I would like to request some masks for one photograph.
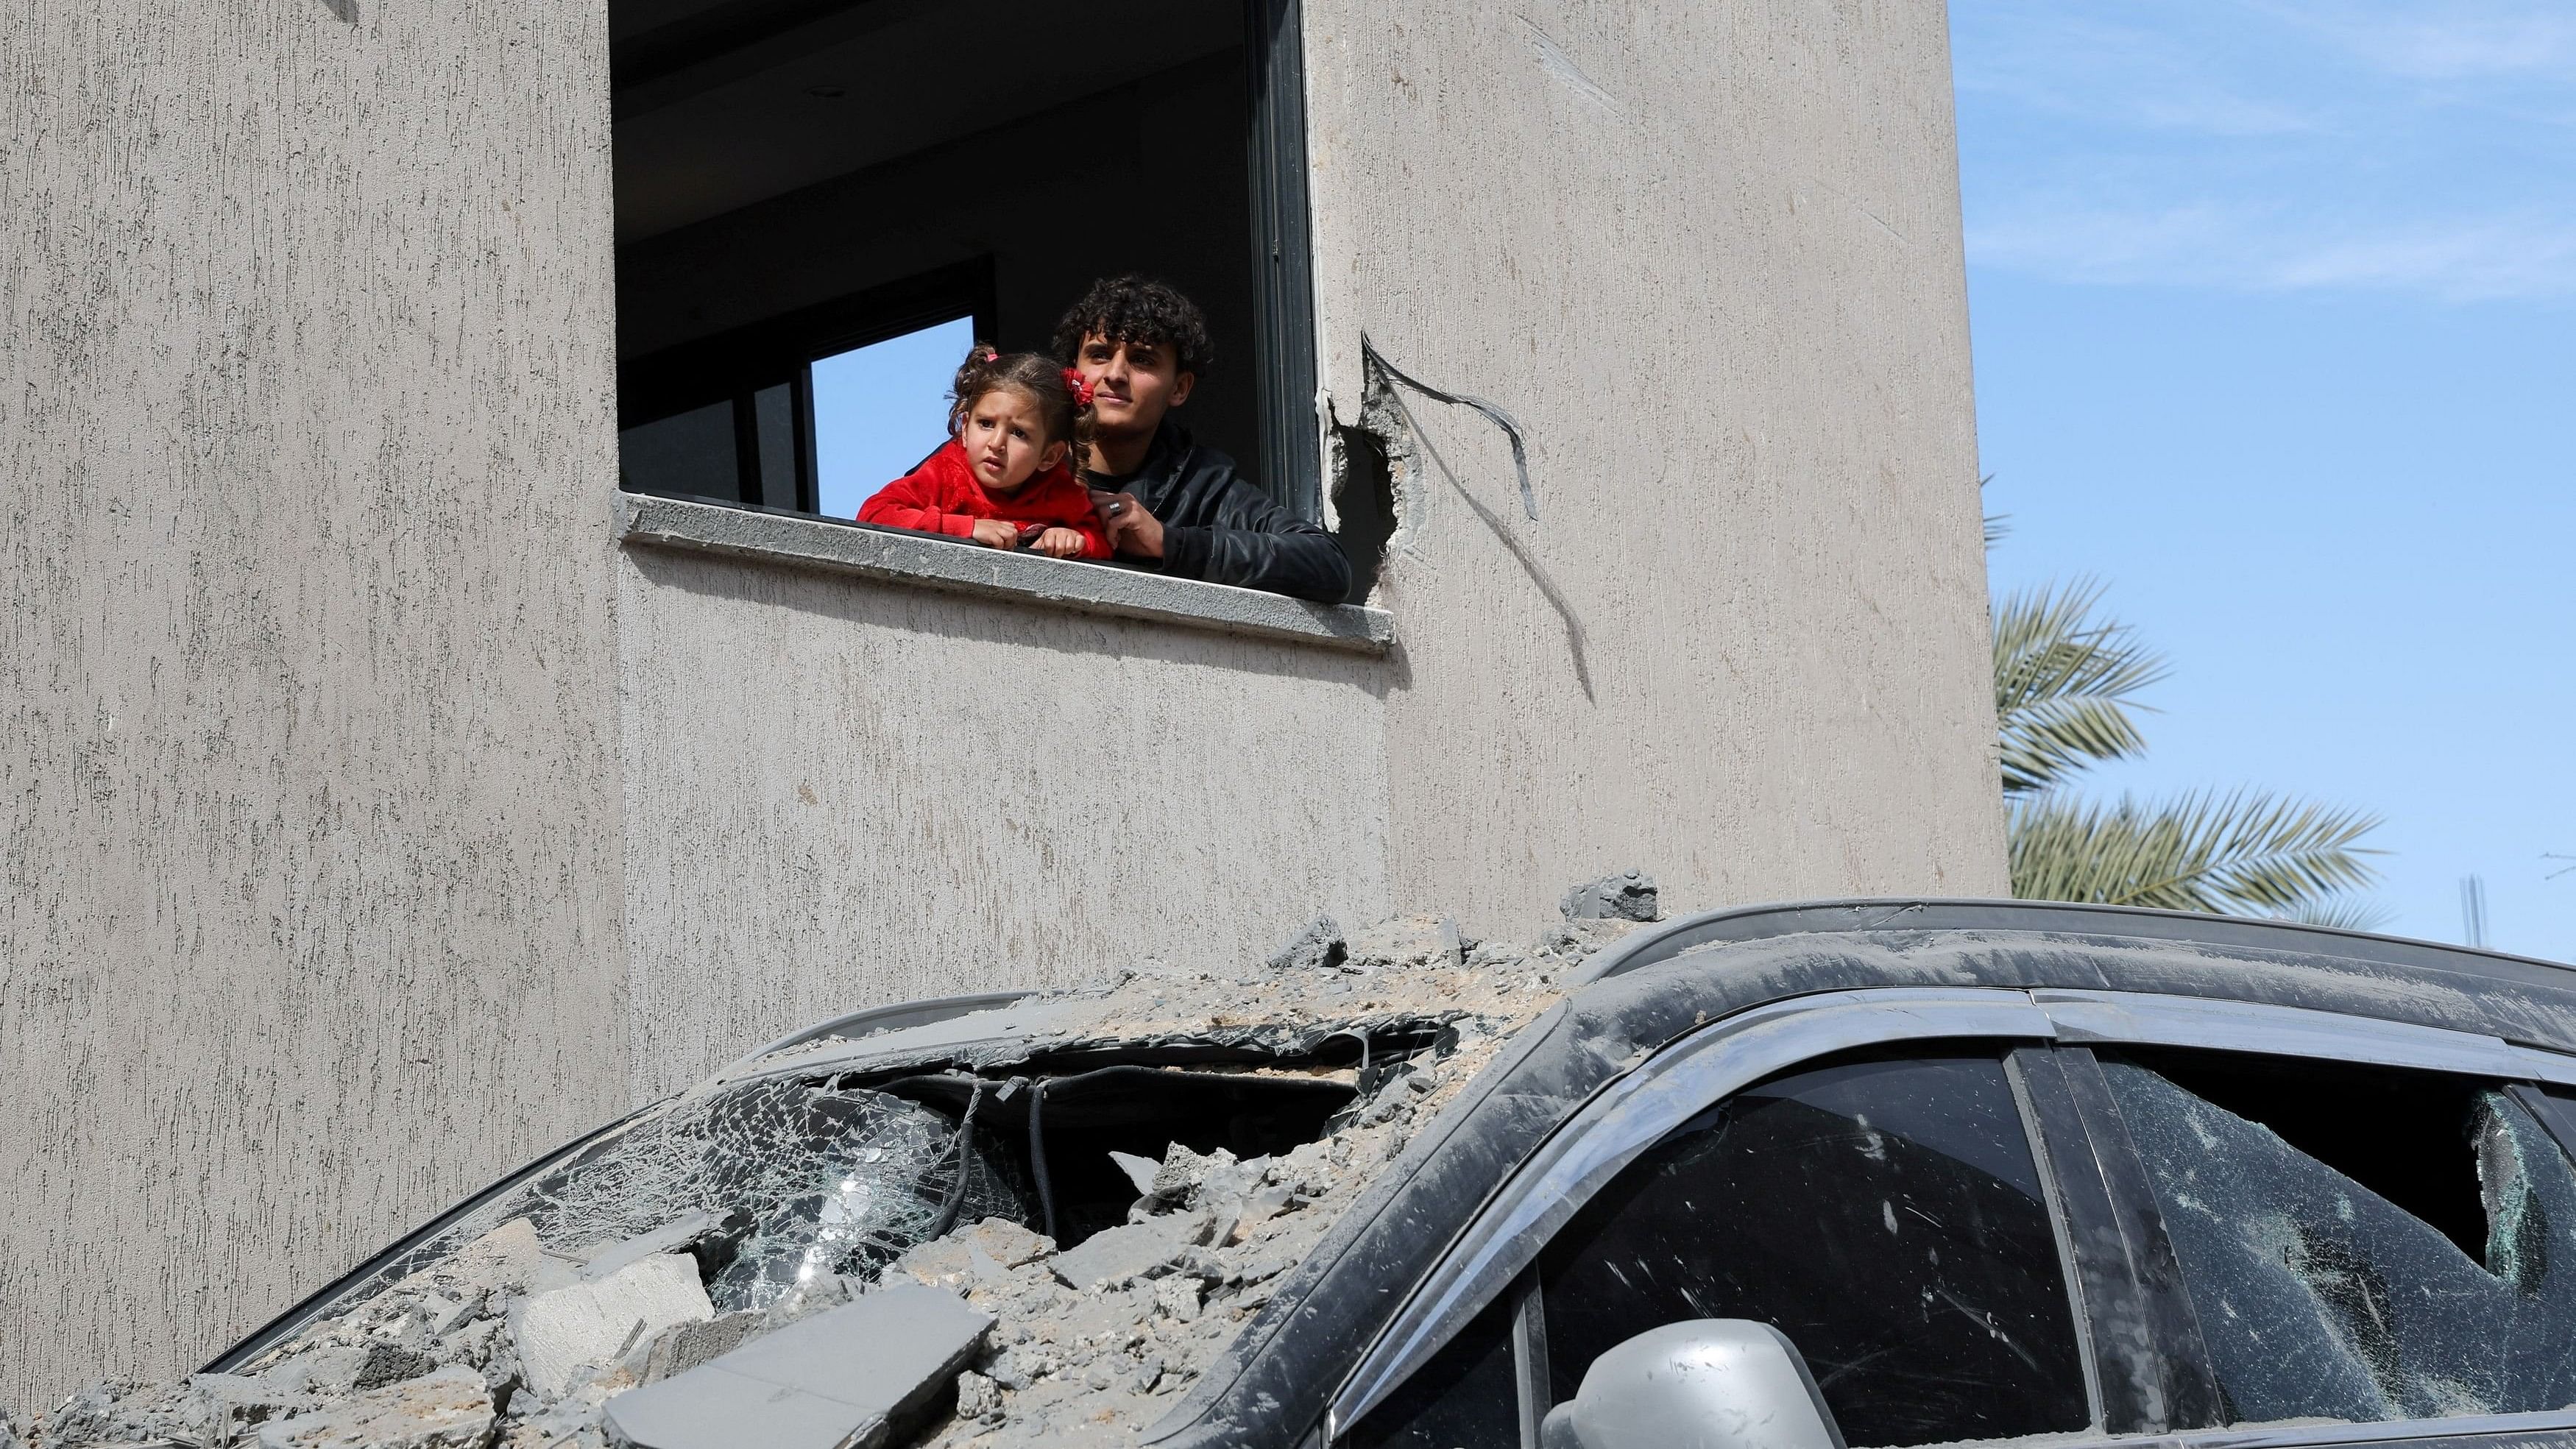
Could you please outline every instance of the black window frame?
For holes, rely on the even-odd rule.
[[[1246,0],[1246,52],[1252,95],[1248,134],[1254,243],[1256,386],[1259,416],[1259,476],[1277,501],[1301,519],[1322,522],[1321,422],[1317,414],[1318,373],[1301,0]]]

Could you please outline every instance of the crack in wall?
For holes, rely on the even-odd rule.
[[[1587,701],[1598,701],[1589,667],[1587,630],[1565,593],[1504,518],[1481,502],[1439,453],[1399,392],[1399,384],[1433,399],[1474,409],[1503,429],[1511,444],[1527,518],[1536,523],[1536,504],[1527,464],[1528,444],[1517,422],[1495,405],[1478,398],[1431,389],[1391,367],[1362,334],[1364,392],[1357,424],[1342,424],[1328,399],[1327,412],[1333,423],[1328,460],[1328,493],[1343,520],[1346,539],[1355,523],[1377,519],[1372,509],[1383,509],[1383,532],[1353,548],[1354,602],[1372,593],[1389,560],[1399,555],[1424,558],[1420,543],[1426,518],[1426,478],[1435,471],[1487,528],[1562,622],[1571,667]]]

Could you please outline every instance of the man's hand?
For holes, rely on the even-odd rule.
[[[1015,550],[1019,545],[1019,530],[1016,524],[1003,519],[977,519],[973,526],[972,541],[978,544],[1002,550]]]
[[[1164,552],[1164,526],[1131,494],[1092,490],[1091,499],[1115,552],[1130,556],[1161,559]]]
[[[1055,558],[1068,558],[1077,556],[1083,551],[1084,541],[1080,533],[1070,528],[1055,526],[1048,528],[1035,539],[1033,546],[1036,551]]]

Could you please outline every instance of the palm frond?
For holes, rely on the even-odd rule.
[[[2371,899],[2346,895],[2313,901],[2291,911],[2278,914],[2277,918],[2305,924],[2364,932],[2376,932],[2388,925],[2394,914],[2388,907]]]
[[[2147,709],[2132,697],[2167,674],[2164,658],[2138,642],[2128,626],[2095,614],[2104,588],[2097,581],[2082,580],[2010,594],[1994,608],[1993,668],[2004,791],[2010,796],[2047,790],[2094,763],[2143,753],[2145,743],[2132,712]]]
[[[2111,805],[2070,801],[2047,793],[2025,796],[2009,806],[2010,864],[2014,893],[2023,898],[2134,905],[2217,913],[2282,915],[2322,905],[2341,892],[2370,885],[2378,873],[2363,857],[2380,853],[2357,843],[2381,822],[2374,816],[2257,791],[2195,792],[2156,805],[2125,798]]]
[[[1990,551],[2011,533],[2009,514],[1987,514],[1983,516],[1984,546]]]

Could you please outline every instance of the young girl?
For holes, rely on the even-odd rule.
[[[1095,424],[1089,387],[1070,371],[1034,354],[1003,355],[979,342],[956,374],[950,420],[952,439],[912,472],[871,496],[858,512],[859,521],[938,533],[1005,550],[1026,546],[1055,557],[1109,558],[1112,550],[1072,463],[1087,456]]]

